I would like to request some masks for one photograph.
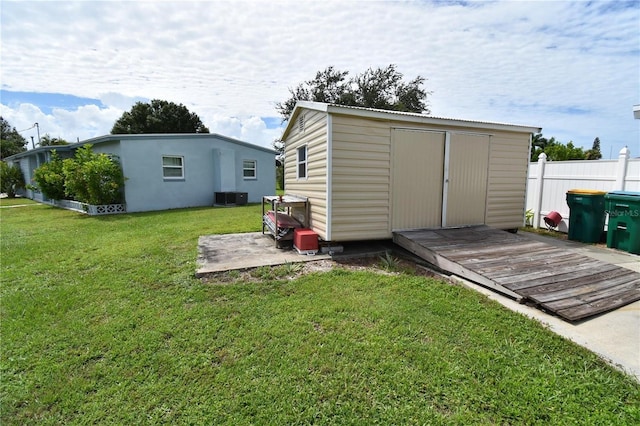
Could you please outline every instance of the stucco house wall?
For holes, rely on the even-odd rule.
[[[124,196],[128,212],[138,212],[213,205],[215,192],[246,192],[248,203],[260,203],[263,195],[275,193],[275,151],[245,142],[215,134],[159,134],[155,135],[108,135],[59,148],[66,158],[81,145],[92,144],[94,152],[112,154],[119,160],[126,178]],[[50,158],[51,147],[44,147],[9,157],[8,161],[19,162],[27,181],[33,176],[33,170]],[[176,177],[163,176],[163,157],[178,158],[182,166],[182,176]],[[246,160],[255,165],[255,177],[244,177],[243,165]],[[42,199],[41,194],[29,191],[24,194],[29,198]]]

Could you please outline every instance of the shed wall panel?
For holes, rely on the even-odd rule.
[[[303,119],[304,125],[302,130],[296,125],[287,139],[285,147],[285,160],[284,165],[285,177],[285,192],[309,198],[310,208],[311,228],[323,239],[327,239],[327,205],[326,200],[327,192],[327,117],[325,113],[314,111],[305,111]],[[303,145],[307,145],[307,179],[297,179],[297,149]],[[297,215],[301,212],[293,212]]]
[[[332,119],[332,229],[331,236],[333,241],[346,241],[354,239],[374,239],[389,238],[390,207],[388,202],[390,194],[390,128],[387,123],[344,116],[334,115]],[[373,204],[372,200],[384,200]]]
[[[486,224],[502,229],[517,228],[523,225],[524,217],[527,171],[529,152],[529,135],[512,133],[498,133],[492,137],[490,150],[488,176],[487,207]]]

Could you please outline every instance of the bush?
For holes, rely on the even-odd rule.
[[[108,155],[103,153],[97,154],[92,151],[92,146],[88,144],[77,149],[74,158],[62,160],[53,150],[51,161],[40,166],[34,172],[34,181],[37,186],[33,188],[41,192],[50,199],[57,200],[67,198],[93,205],[118,204],[122,203],[122,191],[125,179],[119,163]]]
[[[33,179],[37,186],[33,188],[40,192],[49,199],[60,200],[65,198],[65,177],[63,171],[63,162],[59,157],[55,150],[51,154],[51,161],[43,164],[35,170]]]
[[[65,194],[78,201],[94,205],[117,204],[122,202],[122,190],[125,180],[119,163],[107,154],[102,153],[98,154],[93,152],[90,144],[78,148],[73,159],[67,159],[63,161],[63,171],[65,179]]]
[[[7,194],[8,198],[15,198],[17,190],[25,188],[25,181],[21,168],[16,164],[9,166],[5,161],[0,161],[0,191]]]

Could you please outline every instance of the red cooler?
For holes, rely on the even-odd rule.
[[[293,245],[296,250],[301,254],[313,254],[317,253],[318,249],[318,236],[313,230],[304,228],[295,228],[294,231],[294,240]]]

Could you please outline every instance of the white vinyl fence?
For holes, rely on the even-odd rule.
[[[545,215],[553,211],[560,213],[563,219],[558,226],[558,230],[564,232],[568,231],[569,216],[570,210],[566,202],[566,192],[572,189],[584,189],[599,190],[608,192],[620,190],[640,192],[640,158],[630,159],[630,151],[624,147],[620,152],[618,160],[588,160],[555,162],[546,160],[546,154],[541,154],[537,163],[533,162],[529,164],[527,187],[526,208],[534,213],[532,225],[536,228],[545,226],[543,219]]]

